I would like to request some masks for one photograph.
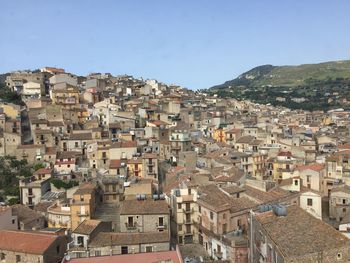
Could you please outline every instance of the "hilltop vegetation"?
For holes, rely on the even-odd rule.
[[[279,66],[265,65],[254,68],[245,73],[241,74],[238,78],[228,81],[223,84],[215,86],[205,91],[211,94],[217,94],[221,97],[233,97],[239,99],[248,99],[260,103],[270,103],[274,105],[280,105],[295,109],[316,110],[327,110],[338,107],[349,108],[345,100],[350,100],[350,60],[345,61],[331,62],[316,64],[309,64],[297,66]]]

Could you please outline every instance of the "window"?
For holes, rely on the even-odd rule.
[[[16,261],[17,263],[21,261],[21,256],[20,255],[16,255]]]
[[[313,204],[313,200],[310,198],[307,199],[307,204],[308,206],[312,206]]]
[[[78,246],[83,247],[84,245],[84,237],[82,236],[78,236],[77,240],[78,244]]]
[[[0,260],[5,260],[5,254],[4,253],[0,253]]]
[[[201,206],[198,206],[198,212],[201,213]]]
[[[342,199],[342,203],[345,204],[346,204],[346,199]]]
[[[60,246],[56,246],[56,251],[58,255],[60,252]]]
[[[15,219],[12,219],[12,224],[15,224]]]
[[[151,246],[146,246],[146,252],[153,252],[153,247]]]
[[[342,255],[343,254],[339,253],[337,255],[337,260],[341,260],[342,259]]]
[[[95,252],[95,256],[101,256],[101,251],[100,250],[96,250]]]
[[[182,205],[181,203],[178,203],[178,209],[181,209]]]
[[[188,191],[188,195],[191,195],[191,189],[189,187]]]
[[[213,212],[210,211],[210,219],[213,220],[214,216]]]
[[[128,226],[133,226],[134,225],[133,218],[134,217],[128,217]]]
[[[298,180],[295,180],[294,183],[295,186],[298,186]]]
[[[182,244],[183,242],[183,237],[181,236],[179,236],[179,244]]]
[[[159,223],[159,226],[164,226],[164,218],[163,217],[159,217],[159,221],[158,219]]]
[[[83,202],[84,200],[84,196],[82,194],[80,197],[80,201]]]
[[[79,143],[77,142],[75,142],[75,147],[78,147],[79,145]]]
[[[226,214],[224,213],[222,217],[224,219],[226,219]]]
[[[182,231],[182,225],[178,225],[178,231]]]

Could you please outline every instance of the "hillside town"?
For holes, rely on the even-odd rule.
[[[15,71],[7,74],[2,87],[21,97],[22,103],[0,100],[0,263],[84,263],[137,262],[162,263],[229,262],[235,263],[350,262],[350,112],[340,108],[326,112],[295,110],[217,96],[153,80],[138,79],[127,75],[114,76],[109,73],[93,73],[85,77],[76,75],[59,68],[47,67],[34,71]]]

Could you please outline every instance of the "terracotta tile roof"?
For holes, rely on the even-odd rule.
[[[330,249],[339,249],[344,246],[349,247],[350,245],[350,240],[331,226],[320,220],[314,217],[296,205],[287,207],[287,215],[278,217],[273,213],[269,212],[258,215],[256,217],[283,255],[287,257],[298,257],[313,253],[318,253]]]
[[[245,197],[235,198],[230,197],[221,190],[220,190],[218,186],[214,185],[207,185],[199,188],[198,193],[199,191],[199,196],[197,200],[198,204],[209,209],[213,211],[218,212],[226,210],[230,210],[232,212],[236,212],[254,207],[258,205],[255,201],[252,201]]]
[[[86,132],[82,133],[76,133],[70,134],[69,139],[70,140],[92,140],[92,133],[89,133]]]
[[[175,251],[163,251],[161,252],[140,253],[136,254],[119,255],[111,256],[98,257],[86,258],[81,258],[71,259],[69,263],[113,263],[117,262],[138,263],[140,262],[145,263],[166,262],[177,263],[182,263],[183,261],[180,254]]]
[[[112,169],[116,169],[121,167],[121,160],[115,159],[114,160],[110,160],[110,164],[109,168]]]
[[[36,221],[43,217],[42,215],[26,206],[24,205],[19,204],[12,206],[13,212],[13,213],[18,216],[18,220],[19,222],[23,222],[25,224],[32,223],[30,222]]]
[[[87,219],[85,220],[72,232],[75,233],[87,235],[91,234],[96,228],[97,227],[98,227],[100,223],[101,225],[101,221],[97,220]]]
[[[96,235],[90,242],[89,247],[96,247],[122,245],[130,245],[143,244],[156,243],[169,242],[170,240],[169,233],[165,231],[166,232],[146,232],[142,233],[136,232],[131,233],[111,232],[101,232]]]
[[[95,191],[95,185],[94,185],[90,183],[86,183],[86,184],[80,186],[79,189],[76,190],[74,194],[75,195],[91,194]]]
[[[45,168],[41,168],[34,173],[36,174],[44,175],[47,174],[51,174],[52,173],[52,169]]]
[[[248,135],[249,136],[244,136],[239,138],[237,141],[237,143],[242,143],[247,144],[253,141],[254,139],[255,141],[255,137]]]
[[[350,150],[350,143],[348,143],[337,147],[338,149],[345,150]]]
[[[123,142],[117,142],[112,144],[111,147],[112,148],[132,148],[137,147],[137,142],[135,141],[125,141]]]
[[[293,154],[289,151],[283,151],[279,153],[278,152],[278,156],[280,156],[291,157],[292,155]]]
[[[156,200],[158,201],[150,200],[126,200],[121,203],[120,208],[120,215],[131,215],[152,214],[168,214],[170,213],[168,205],[165,200]]]
[[[342,192],[350,194],[350,186],[346,185],[343,186],[334,188],[331,190],[331,193],[338,192]]]
[[[41,255],[54,243],[58,236],[51,234],[44,233],[31,231],[16,231],[0,230],[0,250],[20,252],[23,253]]]
[[[309,170],[313,170],[319,172],[321,171],[326,167],[322,164],[314,163],[313,164],[305,165],[297,167],[298,170],[300,171]]]
[[[276,202],[281,199],[291,197],[295,195],[295,193],[292,193],[286,190],[281,189],[283,188],[276,187],[267,192],[265,192],[249,186],[245,186],[246,191],[243,193],[246,194],[250,198],[257,201],[257,202],[262,203]]]

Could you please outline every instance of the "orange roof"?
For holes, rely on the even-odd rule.
[[[52,170],[50,169],[45,168],[41,168],[39,169],[34,173],[37,174],[42,174],[40,175],[45,174],[51,174]]]
[[[109,168],[112,169],[120,168],[121,166],[121,160],[116,159],[114,160],[110,160],[110,164]]]
[[[350,148],[350,143],[348,143],[337,147],[338,149],[349,150]]]
[[[42,255],[52,244],[58,237],[57,235],[33,231],[18,231],[0,230],[0,250],[12,251],[31,254]]]
[[[324,169],[324,165],[318,163],[314,163],[312,164],[300,166],[297,168],[299,171],[304,170],[311,170],[318,171],[318,172]]]
[[[164,262],[168,262],[179,263],[183,262],[182,257],[180,253],[176,251],[164,251],[160,252],[141,253],[133,254],[120,255],[110,256],[97,257],[85,258],[76,258],[69,261],[71,263],[109,263],[120,262],[137,263],[141,262],[145,263]]]

